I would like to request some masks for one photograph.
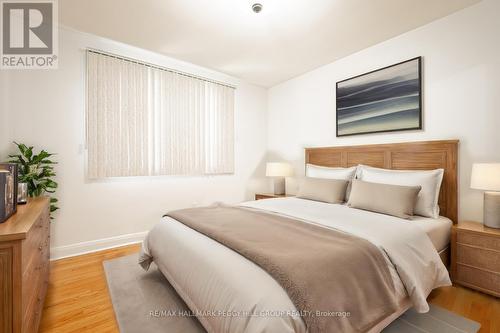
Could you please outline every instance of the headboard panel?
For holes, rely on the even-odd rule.
[[[331,167],[348,167],[362,164],[382,168],[400,170],[427,170],[441,168],[445,170],[439,198],[440,214],[451,219],[453,223],[457,223],[458,215],[457,171],[458,157],[458,140],[447,140],[445,141],[430,141],[367,145],[311,148],[305,148],[305,162],[317,165]]]

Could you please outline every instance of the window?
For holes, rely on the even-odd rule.
[[[111,177],[168,175],[201,175],[234,173],[234,88],[214,82],[131,60],[89,50],[87,54],[87,174],[90,179]]]

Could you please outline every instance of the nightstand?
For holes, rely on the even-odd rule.
[[[452,279],[454,283],[475,289],[495,296],[500,297],[500,229],[489,228],[480,223],[468,221],[464,221],[452,227],[451,243],[452,249]]]
[[[272,198],[290,197],[293,196],[289,194],[279,195],[274,194],[270,193],[258,193],[256,194],[255,195],[255,200],[267,199]]]

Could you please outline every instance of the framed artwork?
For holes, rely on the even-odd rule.
[[[337,137],[361,134],[422,129],[422,96],[421,91],[422,87],[421,74],[421,56],[400,63],[341,81],[336,83],[336,133]]]

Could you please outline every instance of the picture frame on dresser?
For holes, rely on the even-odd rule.
[[[18,183],[18,165],[14,163],[0,163],[0,223],[4,222],[11,216],[16,213],[17,209]]]

